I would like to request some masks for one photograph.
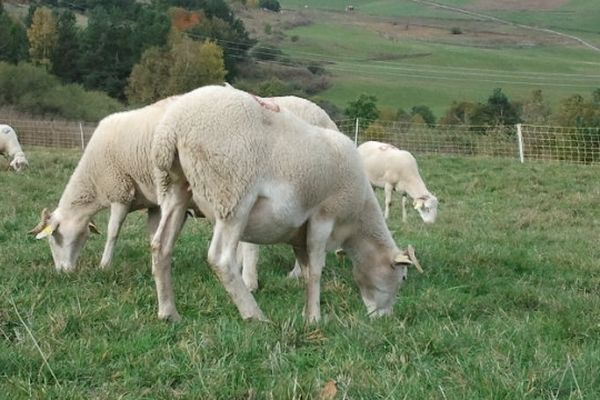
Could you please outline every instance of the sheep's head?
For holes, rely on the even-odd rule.
[[[15,154],[12,161],[10,163],[10,167],[14,169],[14,170],[18,172],[23,170],[29,166],[28,161],[25,156],[22,152]]]
[[[45,208],[41,214],[40,221],[37,226],[32,229],[29,234],[35,235],[36,239],[40,239],[47,238],[49,243],[56,270],[72,271],[75,266],[80,253],[90,233],[99,233],[95,225],[85,217],[77,216],[66,216],[58,209],[51,213]]]
[[[430,194],[414,199],[413,206],[418,211],[422,219],[426,223],[434,223],[436,219],[437,215],[438,200],[434,195]]]
[[[383,251],[370,251],[371,258],[370,262],[359,262],[354,264],[353,275],[360,289],[361,295],[368,312],[371,317],[376,317],[391,314],[397,291],[402,283],[407,277],[408,267],[412,265],[416,267],[419,272],[423,272],[418,261],[415,256],[413,247],[410,245],[406,251],[401,251],[396,248]]]

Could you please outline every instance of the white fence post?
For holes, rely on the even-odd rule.
[[[82,152],[85,148],[85,143],[84,134],[81,121],[80,123],[79,121],[80,134],[81,140],[81,144]]]
[[[520,123],[516,125],[517,130],[518,144],[519,154],[519,158],[521,163],[524,163],[524,150],[523,141],[522,130],[522,126]]]
[[[356,146],[358,146],[358,142],[359,126],[359,118],[356,118],[355,127],[355,134],[354,141]]]

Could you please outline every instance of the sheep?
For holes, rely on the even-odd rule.
[[[161,219],[152,241],[152,269],[157,289],[159,318],[175,321],[180,318],[176,309],[170,278],[170,255],[178,233],[178,224],[190,198],[203,213],[214,217],[214,228],[208,252],[208,261],[244,319],[266,319],[248,288],[244,284],[236,264],[238,241],[260,244],[286,243],[291,245],[301,265],[307,287],[304,315],[308,322],[320,321],[320,279],[326,251],[342,247],[354,264],[353,273],[368,312],[372,317],[391,313],[396,293],[406,274],[408,265],[413,264],[409,252],[400,251],[392,239],[353,142],[339,132],[310,125],[283,107],[275,107],[267,101],[230,87],[207,86],[181,96],[168,110],[157,128],[152,145],[152,153],[161,214]]]
[[[112,114],[106,117],[99,123],[76,168],[65,188],[57,207],[51,214],[44,208],[39,224],[29,232],[39,238],[48,238],[56,269],[68,271],[73,270],[80,252],[90,233],[98,231],[91,221],[92,217],[101,210],[110,207],[110,215],[107,232],[107,238],[100,264],[101,268],[105,268],[111,264],[115,245],[119,231],[128,212],[148,208],[148,229],[151,236],[159,220],[159,211],[150,158],[151,143],[155,127],[170,103],[176,98],[172,97],[139,109]]]
[[[21,171],[30,165],[19,143],[15,130],[7,124],[0,124],[0,154],[12,159],[9,165],[9,168],[13,168],[16,172]]]
[[[338,127],[325,111],[315,103],[303,98],[295,96],[278,96],[265,99],[267,102],[273,103],[279,107],[283,107],[308,123],[314,125],[324,128],[339,131]],[[247,287],[252,291],[258,289],[257,265],[259,248],[245,243],[241,248],[242,257],[241,255],[240,265],[242,265],[242,278]],[[294,267],[287,275],[292,278],[298,278],[301,274],[299,262],[296,260]]]
[[[384,188],[385,194],[385,207],[384,216],[386,220],[389,216],[393,190],[403,194],[403,223],[406,219],[405,202],[405,192],[413,198],[415,208],[425,223],[434,223],[436,218],[438,202],[437,198],[428,191],[419,173],[416,159],[407,151],[401,150],[392,145],[376,141],[368,141],[358,146],[358,151],[362,159],[369,180],[373,186]]]

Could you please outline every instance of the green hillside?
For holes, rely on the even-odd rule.
[[[574,40],[551,33],[476,18],[471,16],[410,1],[369,1],[356,4],[354,12],[344,10],[349,2],[335,1],[326,2],[289,0],[281,2],[291,19],[300,15],[309,22],[283,31],[296,40],[285,40],[280,45],[292,59],[303,62],[322,62],[332,75],[332,86],[321,96],[342,107],[363,92],[377,95],[380,106],[408,108],[418,104],[429,105],[439,117],[453,100],[485,101],[494,88],[500,87],[514,100],[525,100],[534,89],[542,89],[546,99],[555,107],[561,99],[576,93],[588,97],[592,90],[600,86],[600,53],[582,45]],[[576,30],[583,31],[581,38],[600,45],[600,25],[593,24],[600,12],[600,5],[592,1],[555,1],[556,7],[552,9],[536,10],[485,9],[485,1],[447,0],[443,4],[465,8],[518,23],[559,30],[567,34],[577,34]],[[461,34],[453,34],[451,30],[459,28]]]

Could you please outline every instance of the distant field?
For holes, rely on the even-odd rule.
[[[282,7],[299,10],[285,12],[281,18],[297,19],[296,13],[312,23],[283,30],[288,37],[296,37],[295,41],[285,40],[279,44],[294,60],[322,62],[332,74],[332,87],[321,95],[342,107],[363,92],[377,94],[380,106],[408,108],[420,104],[429,105],[439,117],[454,100],[485,101],[495,88],[501,87],[511,99],[524,101],[534,89],[541,89],[552,106],[557,106],[560,100],[576,93],[589,97],[593,89],[600,87],[600,53],[581,46],[572,40],[549,33],[525,29],[490,21],[484,21],[461,14],[407,1],[368,1],[355,4],[355,12],[344,12],[347,2],[290,1],[282,1]],[[522,10],[524,2],[505,2],[502,7],[495,7],[493,1],[438,1],[445,4],[469,9],[515,22],[560,30],[566,33],[579,34],[584,39],[600,45],[600,26],[596,23],[600,15],[600,6],[594,1],[554,1],[555,8],[547,7],[541,10]],[[451,34],[452,28],[459,28],[463,34]]]
[[[600,390],[600,250],[598,246],[600,185],[597,167],[551,164],[519,164],[514,161],[472,158],[419,157],[422,176],[441,202],[438,223],[425,227],[412,210],[407,225],[399,222],[399,201],[393,207],[389,225],[399,245],[414,244],[426,273],[412,273],[401,291],[392,317],[369,321],[347,264],[341,265],[330,255],[323,277],[322,308],[325,320],[319,325],[305,327],[301,317],[304,293],[302,284],[284,278],[293,261],[291,251],[282,245],[263,249],[260,261],[260,288],[255,298],[273,323],[243,322],[204,258],[211,230],[203,221],[188,221],[174,255],[173,279],[182,322],[173,326],[156,320],[156,298],[142,213],[130,214],[118,246],[113,270],[97,270],[105,235],[92,238],[84,250],[77,271],[68,275],[54,272],[48,244],[26,236],[43,207],[54,207],[79,157],[79,152],[27,149],[32,168],[20,175],[4,171],[7,163],[0,161],[0,232],[0,392],[4,398],[117,399],[183,398],[188,399],[314,399],[329,379],[337,381],[337,399],[548,399],[553,398],[596,399]],[[105,233],[106,212],[95,221]],[[39,345],[38,351],[27,329]]]

